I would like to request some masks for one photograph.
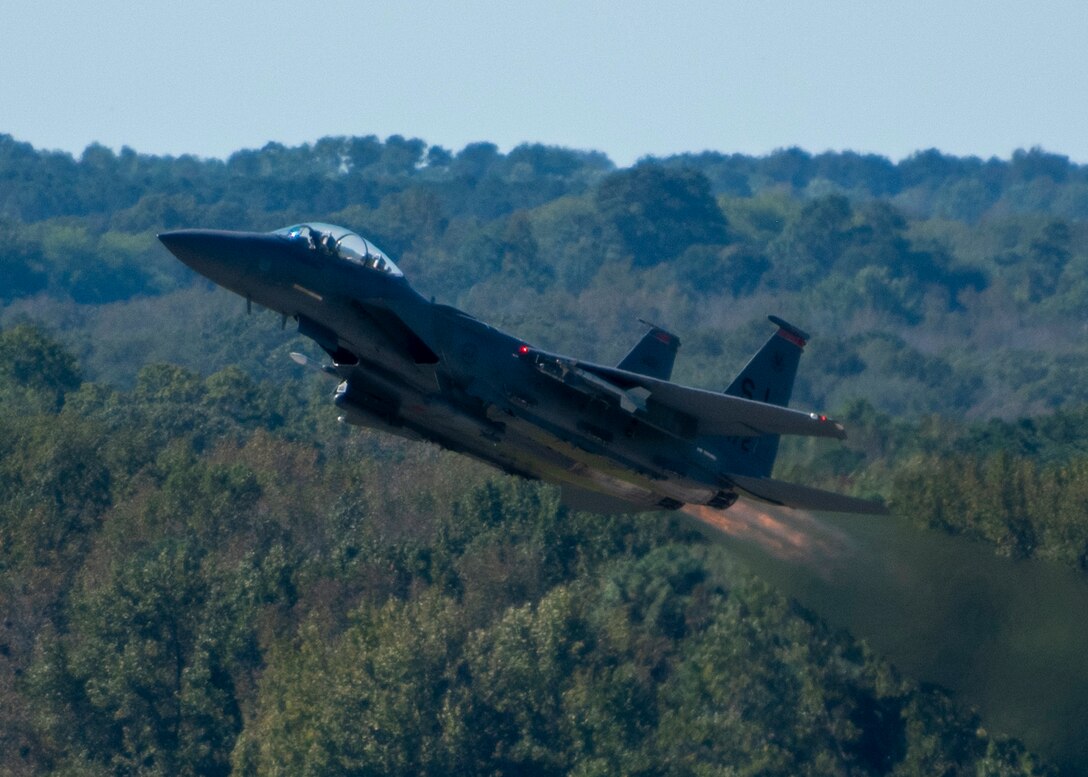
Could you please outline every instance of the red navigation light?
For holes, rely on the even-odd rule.
[[[528,345],[522,344],[518,349],[519,354],[524,355],[529,353],[530,349]]]
[[[820,422],[827,422],[828,418],[826,415],[821,414],[819,417]]]

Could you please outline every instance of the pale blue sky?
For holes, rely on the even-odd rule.
[[[79,152],[92,141],[142,152],[218,156],[276,141],[292,145],[330,135],[400,134],[458,150],[471,141],[490,140],[506,150],[526,140],[603,151],[622,166],[643,155],[705,150],[759,154],[795,144],[813,152],[849,149],[899,158],[929,146],[960,155],[1008,157],[1015,148],[1037,146],[1088,163],[1088,3],[827,0],[823,2],[567,2],[317,2],[202,0],[179,2],[4,0],[0,5],[0,131],[40,147]]]

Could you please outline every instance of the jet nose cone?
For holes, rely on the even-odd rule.
[[[177,258],[194,270],[217,283],[233,290],[249,276],[253,275],[259,258],[266,255],[276,242],[267,234],[200,229],[184,229],[159,234],[158,238]]]
[[[214,230],[175,230],[171,232],[164,232],[159,235],[159,241],[176,257],[198,272],[204,272],[211,263],[217,263],[225,259],[226,250],[235,242],[233,233]]]
[[[272,286],[281,285],[290,277],[289,249],[281,236],[273,233],[259,233],[204,229],[183,229],[159,234],[158,238],[168,250],[189,267],[217,284],[237,293],[257,299]]]
[[[164,232],[157,235],[158,239],[171,250],[184,245],[189,237],[199,232],[199,230],[184,229]]]
[[[218,256],[221,252],[222,238],[216,233],[210,230],[185,229],[166,232],[159,234],[158,239],[180,260],[195,270],[206,275],[210,266],[215,264]]]

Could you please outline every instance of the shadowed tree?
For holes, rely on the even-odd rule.
[[[726,219],[711,194],[709,181],[703,174],[691,169],[674,169],[653,165],[642,165],[612,174],[603,180],[597,190],[597,204],[603,218],[612,224],[625,248],[639,267],[652,266],[676,257],[691,246],[699,244],[724,244],[729,240]]]

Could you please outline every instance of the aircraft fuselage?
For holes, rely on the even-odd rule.
[[[744,458],[766,435],[702,435],[698,413],[688,414],[682,403],[657,400],[673,389],[691,392],[701,403],[707,393],[546,353],[455,308],[429,301],[413,290],[392,261],[371,244],[342,228],[313,223],[265,234],[182,229],[159,237],[183,263],[253,303],[297,321],[299,331],[315,341],[334,359],[333,371],[342,379],[333,399],[347,422],[437,444],[472,456],[514,474],[555,482],[577,495],[603,498],[601,504],[633,510],[675,508],[689,502],[727,508],[736,498],[734,475],[753,474]],[[813,426],[815,433],[838,437],[842,427]]]

